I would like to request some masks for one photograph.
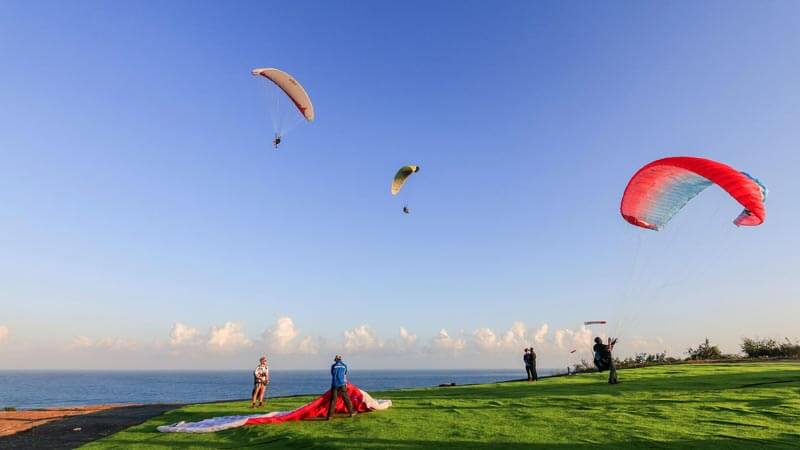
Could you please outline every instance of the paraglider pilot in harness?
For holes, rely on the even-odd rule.
[[[281,136],[278,134],[276,134],[274,139],[272,143],[273,143],[275,149],[279,149],[278,148],[281,142]]]
[[[609,384],[618,384],[617,373],[611,353],[617,341],[616,337],[615,339],[608,338],[607,344],[603,344],[601,337],[597,337],[594,339],[595,345],[593,346],[594,354],[594,363],[598,370],[599,371],[609,370]]]

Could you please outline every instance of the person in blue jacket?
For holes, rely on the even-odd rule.
[[[331,374],[332,378],[331,389],[331,399],[326,419],[330,420],[334,413],[336,408],[337,394],[341,394],[348,411],[351,418],[357,415],[357,411],[354,411],[351,401],[347,392],[347,377],[346,377],[348,369],[346,364],[342,360],[342,355],[336,355],[335,358],[334,363],[331,367]]]

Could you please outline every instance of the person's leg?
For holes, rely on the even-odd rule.
[[[610,363],[609,378],[609,383],[612,384],[617,384],[618,381],[617,376],[617,371],[614,363],[612,359],[611,365]]]
[[[533,381],[538,381],[538,376],[537,372],[536,367],[534,364],[532,367],[532,375]]]
[[[263,400],[265,388],[265,386],[263,383],[258,386],[256,397],[257,395],[258,405],[259,407],[263,406]]]
[[[530,365],[526,365],[526,369],[527,381],[532,381],[532,377],[533,377]]]
[[[258,391],[259,385],[256,383],[253,388],[251,396],[251,407],[255,407],[256,404]]]
[[[347,385],[343,385],[345,386],[340,387],[343,400],[347,408],[349,414],[353,415],[355,411],[354,410],[349,396],[347,392]]]
[[[270,384],[268,383],[266,383],[263,388],[260,397],[260,402],[263,403],[265,396],[266,394],[267,400],[269,396]]]
[[[332,387],[330,393],[331,391],[331,399],[329,407],[327,416],[328,418],[332,417],[335,413],[337,396],[337,392],[338,388]]]

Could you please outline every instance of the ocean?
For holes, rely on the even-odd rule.
[[[0,407],[15,407],[21,409],[118,403],[194,403],[248,398],[252,387],[252,373],[248,371],[0,371]],[[349,381],[367,391],[371,391],[418,387],[429,387],[447,383],[465,384],[488,383],[524,378],[524,370],[350,370]],[[330,374],[323,370],[273,370],[271,374],[271,396],[283,396],[303,394],[319,395],[329,387]],[[554,369],[539,369],[539,376],[554,374]]]

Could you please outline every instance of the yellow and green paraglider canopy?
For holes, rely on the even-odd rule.
[[[413,165],[407,165],[400,168],[397,172],[392,182],[391,189],[391,195],[397,195],[403,187],[410,175],[419,171],[419,166]]]

